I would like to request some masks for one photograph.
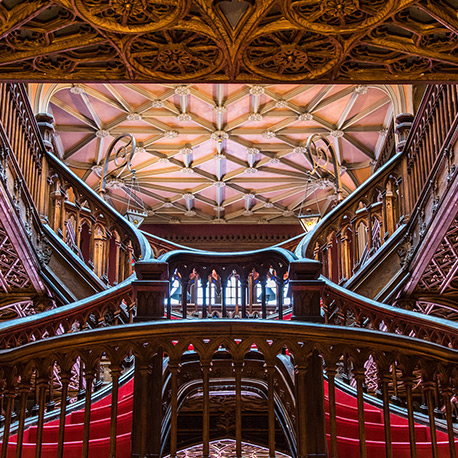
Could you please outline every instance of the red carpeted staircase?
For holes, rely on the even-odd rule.
[[[354,458],[359,456],[359,446],[357,401],[354,397],[336,389],[337,430],[339,458]],[[89,458],[103,458],[108,456],[109,450],[110,417],[111,409],[111,395],[93,404],[91,411],[91,422]],[[133,381],[130,381],[119,389],[118,421],[117,458],[130,458],[130,435],[132,419]],[[381,410],[365,403],[365,412],[367,447],[367,453],[370,458],[386,458],[384,437],[383,414]],[[84,411],[80,410],[69,414],[66,419],[64,458],[80,458],[82,450],[83,425]],[[393,455],[397,458],[410,458],[409,436],[407,419],[391,414],[391,428]],[[59,423],[57,419],[44,425],[42,458],[52,458],[56,457]],[[417,424],[415,429],[417,444],[417,458],[427,458],[432,457],[429,428],[423,425]],[[35,458],[35,443],[37,428],[33,426],[26,430],[24,436],[22,458]],[[441,432],[437,432],[439,458],[450,458],[447,435]],[[16,436],[11,436],[8,450],[8,458],[14,458],[16,449]],[[328,410],[327,392],[326,394],[326,413]],[[329,417],[327,413],[327,426],[329,431]],[[324,390],[327,391],[327,383]]]

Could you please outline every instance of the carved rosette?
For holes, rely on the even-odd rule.
[[[146,34],[133,38],[128,44],[126,55],[132,66],[145,76],[167,80],[188,80],[202,77],[218,70],[223,62],[223,52],[211,38],[198,32],[183,30],[170,30],[166,32],[158,32]]]
[[[283,13],[293,24],[311,30],[322,33],[346,33],[355,32],[372,26],[386,19],[398,2],[391,0],[283,0],[282,5]]]
[[[184,0],[80,0],[74,0],[74,7],[87,21],[96,26],[112,32],[136,34],[156,31],[164,28],[170,26],[185,14],[188,8],[188,1]]]
[[[261,35],[250,42],[244,52],[244,63],[252,73],[267,79],[296,81],[306,79],[315,79],[329,72],[338,62],[342,52],[339,43],[332,37],[312,32],[285,30]]]

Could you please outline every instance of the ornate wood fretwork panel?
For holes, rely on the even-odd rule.
[[[186,0],[55,0],[51,2],[40,0],[11,0],[0,3],[0,77],[4,79],[53,80],[222,81],[264,82],[273,81],[410,81],[455,80],[458,73],[458,51],[456,5],[453,0],[323,0],[264,0],[260,1]]]
[[[7,293],[14,292],[20,290],[33,290],[31,282],[22,262],[19,257],[3,225],[0,222],[0,281],[3,291]]]
[[[417,286],[415,293],[419,295],[426,293],[431,294],[437,294],[458,295],[458,216],[457,214],[427,266]]]

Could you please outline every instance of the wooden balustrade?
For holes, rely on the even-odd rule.
[[[458,125],[458,88],[453,85],[432,85],[427,88],[423,100],[414,121],[412,115],[398,115],[396,129],[398,136],[398,153],[383,166],[379,168],[375,174],[325,217],[316,228],[313,234],[300,245],[301,256],[318,259],[323,262],[323,274],[336,283],[342,284],[361,271],[390,238],[394,234],[398,234],[398,229],[405,229],[408,225],[423,224],[418,208],[418,203],[430,195],[438,165],[444,161],[450,161],[449,149]]]
[[[162,262],[167,262],[170,287],[167,303],[167,315],[170,319],[173,315],[185,318],[191,317],[200,318],[216,317],[223,318],[274,318],[283,319],[285,315],[291,315],[292,303],[288,274],[290,263],[296,259],[292,253],[283,249],[273,248],[252,252],[229,254],[185,251],[181,250],[168,252],[159,258]]]
[[[40,226],[41,222],[47,224],[64,242],[73,253],[78,257],[106,284],[115,285],[123,281],[131,275],[133,262],[139,259],[147,259],[152,256],[151,247],[142,233],[121,216],[61,162],[53,153],[54,130],[52,116],[45,114],[41,114],[34,118],[24,85],[4,83],[0,85],[0,98],[1,102],[0,117],[0,174],[5,185],[10,188],[10,193],[19,214],[26,220],[25,212],[31,215],[26,222],[32,226],[31,230],[42,237],[43,231]]]
[[[123,358],[135,354],[136,366],[133,383],[133,413],[127,420],[133,421],[132,456],[164,455],[170,452],[172,457],[180,447],[182,423],[177,422],[184,402],[193,393],[200,393],[197,409],[202,417],[204,426],[201,430],[204,456],[208,454],[208,445],[211,439],[210,411],[208,401],[210,394],[222,390],[234,397],[235,419],[245,401],[239,394],[256,386],[257,392],[263,391],[275,404],[265,404],[269,427],[263,440],[273,451],[276,443],[289,444],[290,449],[285,451],[292,456],[328,456],[326,432],[330,435],[330,448],[335,457],[344,425],[336,416],[336,381],[345,375],[354,383],[357,393],[360,456],[366,456],[368,448],[364,422],[368,399],[363,390],[381,396],[387,455],[393,457],[392,451],[390,402],[395,396],[408,415],[412,454],[420,446],[424,453],[424,439],[416,438],[414,428],[419,404],[430,418],[431,456],[455,456],[454,409],[453,397],[457,395],[457,351],[407,336],[386,334],[369,330],[310,324],[261,321],[254,326],[251,320],[234,320],[228,328],[227,322],[216,320],[210,326],[203,321],[160,322],[88,331],[83,340],[77,335],[68,335],[0,353],[1,382],[4,416],[2,455],[13,454],[19,450],[35,450],[38,457],[44,444],[57,437],[59,457],[77,449],[87,458],[91,436],[91,400],[94,395],[94,375],[101,361],[107,361],[107,378],[114,381],[113,399],[116,399]],[[67,411],[69,370],[78,360],[81,364],[84,381],[84,407],[78,417],[82,424],[79,442],[72,436],[66,444],[63,422],[50,428],[45,425],[46,406],[51,400],[50,387],[56,387],[51,394],[62,421]],[[117,447],[127,447],[131,435],[117,435],[117,423],[127,421],[117,416],[117,403],[111,403],[111,426],[107,427],[110,456],[115,456]],[[24,436],[24,431],[31,427],[31,420],[25,420],[24,406],[35,404],[38,412],[32,432]],[[238,451],[248,432],[239,428],[236,437]],[[447,433],[449,440],[439,439],[435,429],[440,424]],[[152,376],[155,367],[160,368],[166,362],[164,375]],[[295,368],[295,376],[283,368],[286,361]],[[332,417],[325,428],[325,403]],[[294,440],[282,440],[288,429],[289,424]],[[327,390],[322,377],[323,367],[327,376]],[[260,367],[256,361],[264,361],[267,373]],[[235,362],[233,371],[224,361]],[[314,395],[308,396],[313,385]],[[287,397],[281,394],[285,389],[288,393]]]

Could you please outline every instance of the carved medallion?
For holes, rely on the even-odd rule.
[[[166,32],[150,33],[134,38],[129,42],[126,54],[129,61],[139,72],[145,76],[167,80],[188,80],[198,78],[218,70],[223,61],[223,52],[212,39],[200,33],[183,30],[170,30]]]
[[[302,31],[291,31],[287,30],[262,35],[254,39],[245,50],[245,64],[252,72],[265,78],[279,80],[287,78],[291,81],[306,79],[315,79],[331,70],[339,60],[341,53],[340,45],[334,38],[312,32]]]
[[[87,20],[97,26],[109,31],[121,33],[143,33],[156,31],[171,25],[186,12],[188,5],[186,0],[93,0],[74,0],[74,5],[77,11]]]
[[[390,0],[287,0],[282,2],[283,11],[286,17],[295,24],[317,32],[326,33],[347,33],[356,31],[367,28],[385,19],[392,11],[397,2]]]

